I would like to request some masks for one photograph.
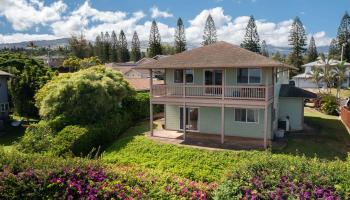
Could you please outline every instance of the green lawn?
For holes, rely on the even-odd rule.
[[[345,99],[349,97],[350,95],[350,89],[348,88],[344,88],[340,90],[340,97],[341,99]],[[335,97],[337,89],[335,88],[331,88],[331,92]],[[315,93],[319,93],[319,90],[317,89],[306,89]],[[325,91],[324,89],[323,91]],[[322,89],[321,90],[322,92]]]
[[[158,170],[179,175],[179,176],[202,181],[217,181],[221,179],[236,167],[260,158],[269,155],[270,151],[235,151],[229,150],[215,151],[181,146],[157,142],[143,135],[149,130],[149,122],[143,122],[131,128],[126,132],[104,152],[101,159],[105,162],[121,165],[125,165]],[[305,108],[305,121],[309,124],[314,127],[314,133],[306,135],[302,134],[288,136],[288,146],[280,152],[273,152],[274,156],[282,159],[286,156],[304,155],[307,157],[316,157],[328,160],[333,160],[337,157],[343,160],[346,160],[347,151],[349,151],[350,137],[342,124],[337,117],[325,115],[312,109]]]
[[[288,134],[288,142],[287,146],[288,147],[277,153],[303,154],[309,157],[313,157],[317,154],[317,157],[330,160],[336,157],[340,159],[345,160],[349,151],[350,153],[350,136],[342,123],[338,118],[338,116],[332,116],[324,114],[314,109],[305,107],[305,123],[309,125],[313,130],[309,130],[305,133],[293,134]]]

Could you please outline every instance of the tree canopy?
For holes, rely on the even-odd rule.
[[[261,54],[264,56],[269,57],[269,54],[267,45],[265,40],[263,40],[261,44]]]
[[[40,116],[45,120],[53,120],[57,118],[62,118],[69,121],[73,121],[77,124],[84,124],[96,122],[112,112],[118,112],[123,98],[126,97],[131,90],[127,81],[124,80],[121,74],[113,71],[102,66],[96,66],[73,73],[69,73],[58,76],[54,78],[42,87],[35,96],[36,103],[35,104],[39,109]]]
[[[177,25],[175,31],[175,49],[176,53],[178,53],[182,52],[186,50],[186,43],[185,30],[183,22],[181,18],[180,17],[177,21]]]
[[[318,56],[317,48],[315,42],[313,35],[310,39],[309,46],[307,52],[307,61],[310,62],[316,61]]]
[[[209,14],[206,20],[205,28],[204,29],[203,40],[202,45],[204,46],[212,44],[217,42],[217,38],[216,27],[213,19],[211,15]]]
[[[157,24],[155,20],[153,20],[150,32],[149,41],[148,53],[149,57],[153,57],[157,55],[161,55],[162,53],[161,43],[161,39]]]
[[[302,23],[299,18],[300,17],[296,17],[293,22],[290,32],[289,39],[289,45],[291,46],[291,50],[292,50],[289,56],[290,63],[292,64],[300,70],[300,68],[303,63],[303,54],[304,54],[306,50],[305,45],[306,47],[306,35],[305,30]]]
[[[119,54],[118,57],[120,62],[127,62],[131,59],[130,58],[128,47],[127,40],[125,34],[123,30],[121,30],[119,36],[119,52],[118,50]]]
[[[0,69],[9,72],[15,76],[9,80],[9,89],[10,99],[13,105],[14,112],[21,116],[26,117],[38,117],[38,111],[34,104],[34,96],[37,91],[49,80],[54,76],[54,74],[49,67],[44,66],[42,62],[31,58],[22,54],[8,53],[0,54]]]
[[[260,53],[260,39],[257,31],[257,27],[255,23],[255,20],[253,16],[252,17],[251,15],[246,28],[246,31],[243,42],[241,43],[241,47],[242,47],[253,52]]]
[[[342,47],[343,49],[343,60],[345,60],[350,61],[350,17],[347,12],[346,12],[342,18],[338,29],[337,36],[338,48],[337,48],[339,53],[337,54],[341,55],[342,53]]]
[[[141,58],[141,54],[140,43],[137,32],[135,31],[133,35],[131,47],[131,60],[135,62],[139,61]]]

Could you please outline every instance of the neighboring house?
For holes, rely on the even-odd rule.
[[[109,63],[105,65],[105,66],[110,68],[116,71],[120,72],[133,88],[137,91],[149,91],[150,89],[150,77],[149,70],[144,69],[140,69],[138,66],[142,64],[145,64],[151,62],[156,61],[155,59],[151,58],[143,58],[137,62],[117,63]],[[154,84],[163,84],[164,82],[165,81],[154,79]]]
[[[8,80],[12,75],[6,72],[0,70],[0,120],[3,120],[8,118],[9,114],[9,107],[8,92],[8,88],[7,84]]]
[[[186,132],[192,132],[200,134],[214,134],[220,137],[223,144],[226,137],[240,137],[261,139],[266,148],[274,137],[274,133],[278,128],[278,120],[286,118],[286,112],[292,104],[298,106],[297,114],[292,113],[288,116],[292,130],[301,130],[300,123],[304,120],[302,111],[304,90],[300,89],[288,91],[280,97],[280,88],[289,83],[289,69],[296,69],[292,67],[244,49],[226,42],[219,42],[214,44],[197,48],[167,57],[159,60],[139,66],[144,69],[149,69],[152,76],[153,71],[161,69],[165,70],[165,85],[153,85],[151,78],[151,101],[150,108],[152,112],[154,104],[163,104],[165,108],[165,129],[181,131],[186,139]],[[151,125],[153,125],[153,113],[151,112]],[[153,135],[153,130],[151,126],[151,135]],[[312,96],[313,93],[306,93]]]
[[[316,67],[322,68],[324,71],[325,67],[323,61],[320,60],[312,62],[303,65],[301,66],[305,68],[303,73],[297,75],[292,78],[295,82],[295,86],[302,88],[321,88],[326,87],[326,83],[323,81],[321,81],[318,86],[313,79],[312,75],[313,75],[312,69]],[[343,83],[341,87],[349,87],[350,85],[350,70],[347,70],[346,74],[346,78]],[[331,59],[327,61],[330,66],[334,66],[342,62],[340,61]],[[350,66],[350,63],[345,62],[344,65],[346,66]]]

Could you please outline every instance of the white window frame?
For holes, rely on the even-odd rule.
[[[243,85],[245,84],[254,85],[258,85],[262,84],[262,77],[263,79],[262,71],[264,71],[260,68],[238,68],[237,71],[236,76],[237,84]],[[256,69],[260,70],[260,82],[258,83],[250,83],[250,69]],[[240,69],[247,69],[248,71],[248,82],[246,83],[240,83],[239,80],[239,73],[238,73]]]
[[[244,123],[259,124],[259,109],[255,108],[235,108],[233,109],[234,117],[234,122],[239,123]],[[245,121],[239,121],[241,120],[237,121],[236,118],[236,109],[241,109],[245,110],[246,117],[244,118],[246,118]],[[257,121],[255,122],[249,122],[248,119],[248,110],[253,110],[254,112],[254,116],[256,111],[257,114]]]

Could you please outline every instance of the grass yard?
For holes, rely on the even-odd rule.
[[[310,130],[306,133],[288,134],[288,147],[277,153],[303,154],[309,157],[313,157],[316,155],[320,158],[332,160],[336,157],[342,160],[345,160],[349,151],[350,153],[350,136],[342,123],[338,118],[338,116],[332,116],[324,114],[316,110],[311,108],[305,107],[305,123],[309,125],[313,130]]]
[[[148,129],[149,124],[147,120],[131,128],[118,140],[111,145],[103,154],[101,160],[107,163],[122,165],[135,166],[143,168],[159,170],[195,180],[202,181],[219,181],[235,168],[265,156],[272,156],[269,151],[235,151],[229,150],[215,151],[181,146],[156,142],[144,136]],[[343,125],[336,116],[329,116],[309,108],[305,108],[305,120],[309,125],[313,127],[314,132],[311,134],[302,134],[290,135],[288,139],[288,146],[280,152],[273,152],[273,156],[283,159],[291,155],[293,157],[296,155],[309,157],[316,157],[327,160],[335,160],[336,157],[344,161],[349,150],[350,141],[350,137]]]
[[[350,89],[348,88],[342,88],[340,91],[340,97],[341,99],[345,99],[349,97],[350,95]],[[331,95],[332,93],[335,97],[337,89],[335,88],[331,88]],[[319,90],[317,89],[306,89],[308,90],[315,93],[319,93]],[[326,90],[321,89],[321,93],[322,92]]]

